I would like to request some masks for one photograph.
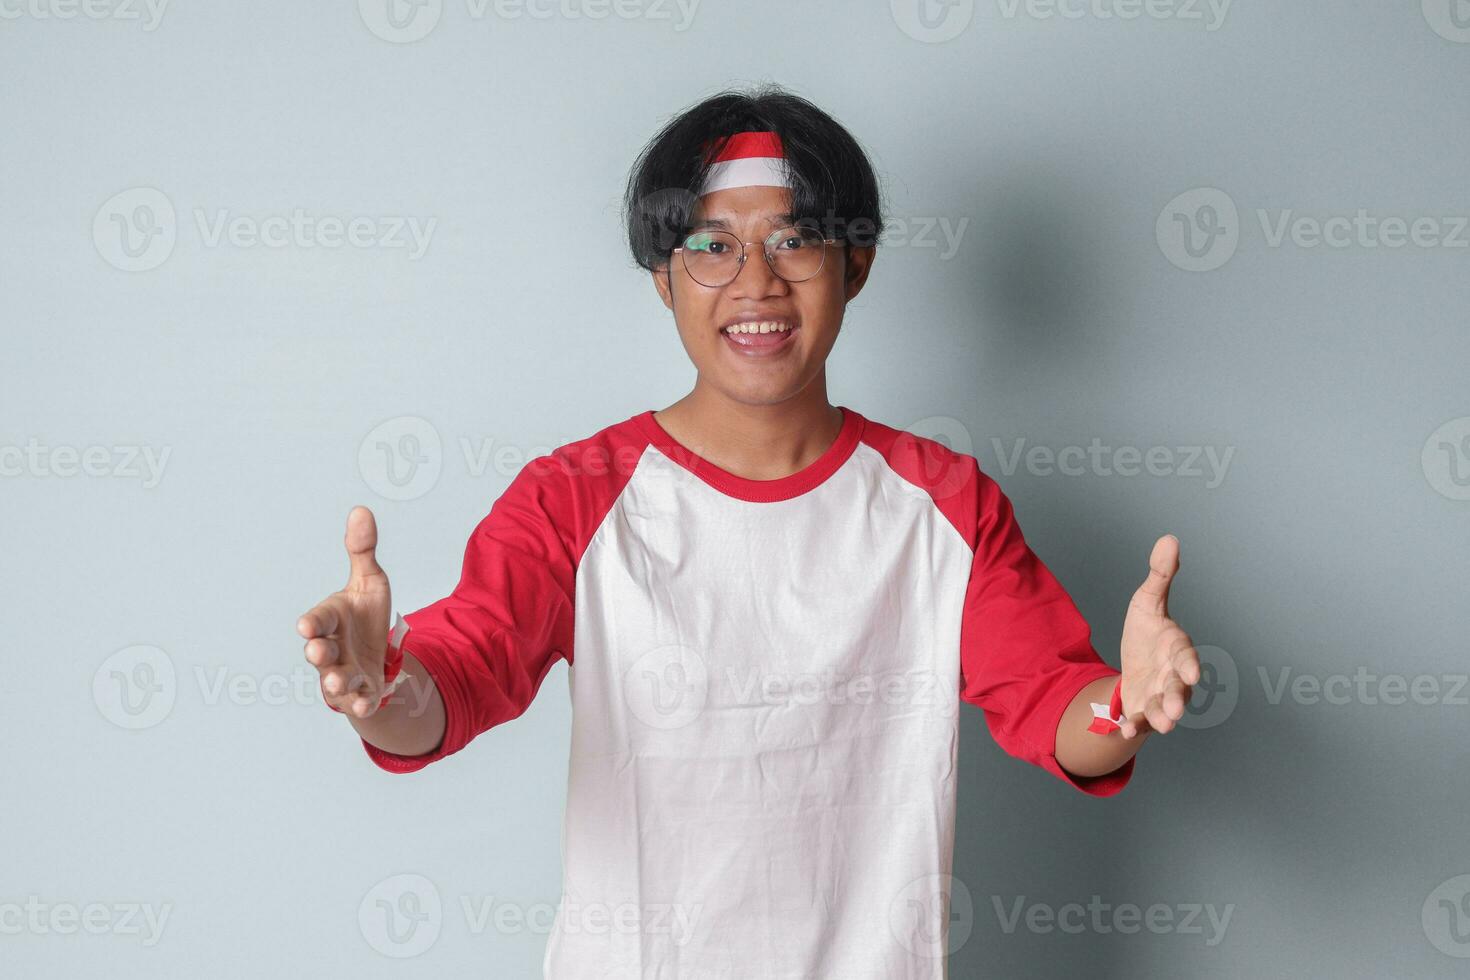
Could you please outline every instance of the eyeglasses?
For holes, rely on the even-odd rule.
[[[801,282],[816,276],[823,266],[827,245],[837,243],[839,239],[825,239],[813,228],[789,227],[774,231],[760,243],[740,241],[735,235],[721,231],[698,231],[685,238],[682,245],[672,250],[680,254],[686,272],[698,283],[712,288],[726,285],[737,277],[745,262],[747,245],[762,244],[766,261],[775,275],[788,282]]]

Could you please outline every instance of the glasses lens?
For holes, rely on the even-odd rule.
[[[799,282],[814,277],[822,267],[825,251],[825,242],[820,232],[811,228],[791,227],[774,232],[765,242],[767,256],[773,269],[779,277],[791,282]]]
[[[685,266],[690,275],[699,283],[709,286],[723,285],[733,279],[739,270],[741,253],[741,244],[735,236],[724,232],[709,231],[693,233],[684,240],[682,253]]]

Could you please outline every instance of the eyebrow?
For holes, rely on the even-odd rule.
[[[723,218],[715,217],[702,219],[691,226],[692,230],[711,228],[723,230],[730,230],[730,223]],[[789,223],[794,222],[795,216],[789,212],[763,215],[768,223]]]

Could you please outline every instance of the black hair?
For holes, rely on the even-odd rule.
[[[883,229],[879,188],[873,169],[862,147],[843,126],[813,103],[769,82],[750,91],[724,90],[680,112],[659,131],[642,150],[630,172],[623,203],[628,241],[635,263],[649,272],[665,266],[674,248],[689,232],[698,189],[703,185],[713,156],[725,138],[742,131],[774,131],[782,142],[785,169],[792,184],[792,214],[798,225],[815,227],[849,247],[875,245]]]

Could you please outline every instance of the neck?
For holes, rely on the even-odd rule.
[[[797,395],[775,404],[752,404],[737,401],[698,382],[690,393],[654,415],[659,424],[680,444],[718,467],[743,478],[757,480],[780,479],[802,470],[822,455],[835,442],[843,421],[840,410],[828,402],[824,377],[818,376]]]

